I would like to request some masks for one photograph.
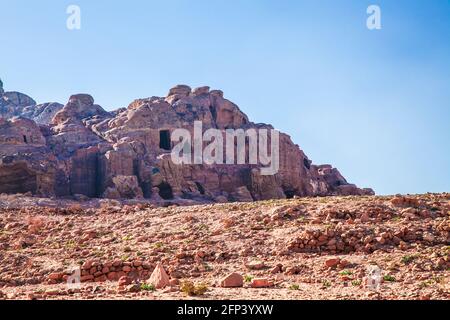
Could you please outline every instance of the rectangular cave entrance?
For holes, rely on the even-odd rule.
[[[169,183],[163,182],[157,187],[159,190],[159,194],[162,199],[167,200],[172,200],[174,197],[173,193],[172,188]]]
[[[195,182],[196,185],[198,190],[199,191],[201,195],[205,195],[205,190],[202,184],[198,182]]]
[[[168,130],[161,130],[160,133],[160,148],[164,150],[170,151],[171,149],[171,142],[170,131]]]
[[[293,199],[295,196],[296,195],[296,191],[292,189],[283,189],[284,192],[287,199]]]

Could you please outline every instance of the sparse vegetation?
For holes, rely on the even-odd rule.
[[[75,248],[76,246],[76,242],[72,239],[71,239],[67,241],[66,244],[66,248],[71,249]]]
[[[28,231],[32,234],[37,234],[43,227],[45,223],[45,221],[43,217],[39,216],[35,217],[30,216],[26,218],[26,222],[28,226]]]
[[[130,235],[127,235],[123,237],[122,240],[125,241],[130,241],[134,238]]]
[[[289,290],[293,290],[295,291],[300,289],[300,286],[297,284],[293,284],[289,286]]]
[[[410,263],[417,258],[417,255],[406,255],[402,257],[401,262],[404,264],[408,264]]]
[[[359,280],[354,280],[351,282],[352,286],[361,286],[362,282],[362,280],[358,279]]]
[[[204,267],[205,271],[209,272],[213,270],[213,267],[208,264],[204,264]]]
[[[331,287],[332,283],[328,280],[326,280],[326,279],[322,281],[322,285],[324,288],[328,288]]]
[[[383,278],[384,281],[389,282],[395,282],[396,280],[396,278],[394,276],[390,275],[385,275]]]
[[[181,292],[182,292],[189,296],[201,296],[205,294],[208,290],[208,288],[206,284],[202,283],[198,284],[194,284],[194,283],[190,281],[186,281],[181,284]]]
[[[430,280],[426,280],[428,281],[424,281],[419,284],[419,288],[423,289],[428,287],[432,285],[434,283]]]
[[[344,270],[340,272],[340,275],[343,276],[351,276],[353,274],[352,271],[348,270]]]
[[[158,242],[154,244],[154,246],[156,249],[160,249],[165,245],[163,243],[159,242]]]
[[[28,294],[35,299],[121,299],[185,299],[191,297],[202,299],[368,299],[377,298],[376,292],[369,289],[381,289],[382,299],[407,299],[416,298],[445,299],[448,287],[447,276],[449,247],[444,236],[447,231],[448,220],[442,194],[416,196],[424,201],[421,211],[433,205],[442,208],[431,215],[437,219],[426,218],[419,214],[407,220],[408,206],[393,207],[390,203],[391,197],[345,199],[337,197],[326,198],[324,205],[315,199],[303,199],[304,212],[308,212],[303,225],[298,222],[304,218],[272,219],[273,208],[283,206],[299,206],[295,201],[280,200],[238,205],[240,209],[230,213],[227,205],[205,205],[173,208],[170,216],[162,215],[162,208],[153,208],[147,211],[138,210],[132,205],[114,208],[114,212],[97,208],[84,209],[79,213],[46,208],[0,209],[0,248],[5,279],[16,280],[17,286],[5,286],[0,290],[9,296],[26,299]],[[334,212],[355,212],[352,218],[357,219],[361,213],[369,213],[371,220],[364,223],[347,223],[341,219],[326,221],[327,214]],[[167,273],[164,289],[158,290],[148,282],[143,283],[154,271],[160,263]],[[68,293],[64,286],[67,276],[75,274],[74,270],[81,270],[82,290]],[[30,233],[26,217],[43,216],[45,223],[36,234]],[[263,269],[246,267],[252,261],[264,261]],[[434,243],[423,241],[423,235],[435,236]],[[228,218],[234,225],[226,230],[223,221]],[[401,214],[401,222],[395,223],[389,218]],[[196,218],[192,220],[184,218],[187,214]],[[229,286],[223,281],[236,281]],[[0,203],[8,196],[0,195]],[[40,291],[56,293],[42,295]],[[262,229],[263,221],[267,223],[267,228]],[[36,199],[27,197],[27,203]]]
[[[155,289],[154,285],[150,284],[143,283],[142,285],[141,283],[141,290],[146,291],[152,291],[150,292],[156,291],[156,287]]]

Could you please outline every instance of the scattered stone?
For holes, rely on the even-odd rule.
[[[30,300],[38,300],[42,298],[42,296],[38,294],[32,293],[28,293],[27,295],[27,299]],[[0,294],[0,299],[2,298]]]
[[[221,287],[228,288],[238,287],[242,287],[244,283],[244,279],[243,276],[237,273],[233,273],[231,274],[230,274],[223,279],[222,279],[220,283]]]
[[[180,283],[179,279],[171,279],[169,283],[171,287],[172,286],[178,286]]]
[[[138,284],[132,284],[128,286],[127,285],[126,291],[132,293],[140,292],[141,290],[141,286]]]
[[[56,280],[54,281],[61,280],[63,278],[63,274],[59,273],[52,273],[47,277],[51,280]]]
[[[94,260],[88,260],[82,265],[82,269],[84,270],[88,270],[91,269],[94,262]]]
[[[331,258],[333,259],[329,259],[325,261],[325,266],[329,268],[335,268],[340,264],[341,260],[338,258]]]
[[[448,238],[449,230],[448,217],[450,195],[446,194],[418,195],[418,207],[393,207],[389,197],[353,197],[307,198],[256,203],[211,205],[160,208],[140,206],[123,201],[107,207],[96,207],[97,198],[69,209],[74,200],[42,199],[37,196],[0,194],[0,229],[3,228],[0,249],[3,253],[1,268],[0,287],[7,299],[112,299],[130,297],[134,299],[177,299],[183,297],[180,284],[188,281],[212,287],[206,298],[219,298],[223,295],[237,298],[286,299],[308,298],[321,299],[362,299],[373,283],[374,271],[368,268],[377,264],[381,270],[381,279],[386,277],[379,287],[383,299],[447,299],[445,278],[449,267]],[[153,286],[145,286],[158,261],[162,263],[170,277],[168,287],[153,293]],[[299,208],[301,202],[302,217],[294,219],[294,212],[275,222],[266,219],[273,207]],[[36,240],[32,246],[16,252],[12,244],[32,233]],[[238,285],[233,286],[226,283],[231,270],[240,273]],[[96,230],[97,237],[83,243],[79,242],[87,230]],[[65,283],[72,278],[72,284],[76,286],[79,271],[83,282],[78,289],[69,289]],[[222,222],[225,217],[233,220],[233,226],[226,230]],[[405,220],[400,213],[404,211],[415,216],[415,220]],[[360,219],[365,212],[371,217],[367,223],[360,223]],[[248,269],[245,265],[259,265],[262,260],[265,268]],[[310,225],[310,220],[321,218],[322,224]],[[211,231],[220,228],[222,233],[213,236]],[[141,243],[135,242],[145,234],[146,240]],[[331,220],[328,224],[323,222],[328,214]],[[283,290],[263,289],[280,286]],[[138,291],[137,285],[143,283],[142,290]],[[430,217],[421,213],[428,209]],[[350,216],[354,224],[346,224]],[[131,252],[121,251],[130,246]],[[252,290],[239,288],[261,288]]]
[[[244,265],[250,270],[261,270],[265,268],[265,266],[264,262],[260,261],[252,261]]]
[[[120,278],[118,282],[118,285],[122,287],[122,286],[126,286],[131,284],[132,280],[132,279],[126,276],[124,276]]]
[[[270,270],[271,275],[272,274],[276,274],[282,272],[283,265],[281,264],[279,264],[277,265]]]
[[[252,280],[251,285],[252,288],[264,288],[273,287],[274,285],[273,281],[271,281],[265,278],[256,278]]]
[[[158,263],[155,269],[151,275],[149,281],[148,279],[148,283],[153,285],[156,289],[160,289],[165,288],[165,287],[170,285],[170,279],[163,267],[161,263]]]
[[[60,293],[59,289],[50,289],[46,291],[45,294],[47,296],[56,296],[60,294]]]
[[[366,223],[370,221],[370,217],[369,217],[368,213],[363,213],[360,218],[360,220],[362,223]]]

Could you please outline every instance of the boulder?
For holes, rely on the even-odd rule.
[[[95,106],[93,97],[87,94],[78,94],[70,97],[68,103],[60,111],[56,113],[52,121],[54,125],[59,125],[68,122],[78,122],[82,120],[87,119],[94,116],[99,117],[108,117],[111,115],[100,106],[96,104]]]
[[[265,278],[254,278],[253,280],[252,278],[251,287],[254,288],[264,288],[273,287],[274,285],[273,281],[271,281]]]
[[[186,85],[178,85],[172,88],[171,88],[168,94],[168,97],[175,95],[184,96],[188,96],[191,92],[191,87],[190,87]]]
[[[23,116],[23,112],[26,107],[35,106],[36,102],[30,97],[22,93],[18,92],[2,92],[0,96],[0,117],[4,118],[9,119],[16,116]]]
[[[244,281],[244,280],[243,276],[238,273],[232,273],[224,277],[220,282],[220,286],[226,288],[243,287]]]
[[[125,176],[119,175],[112,178],[114,186],[113,189],[117,190],[118,195],[119,193],[119,198],[128,199],[139,198],[143,198],[143,194],[141,189],[138,184],[138,180],[136,176]]]
[[[27,107],[23,108],[22,116],[30,119],[34,121],[40,125],[47,125],[51,124],[53,118],[64,106],[58,103],[46,103]]]
[[[334,268],[338,266],[340,264],[341,260],[338,258],[332,258],[325,261],[325,266],[329,268]]]
[[[148,283],[152,285],[157,289],[162,289],[170,285],[170,279],[163,267],[161,263],[158,263],[156,267],[151,275],[149,281],[148,279]]]
[[[204,87],[199,87],[194,89],[192,92],[193,95],[196,96],[204,95],[209,93],[210,89],[210,87],[206,86],[202,86]]]

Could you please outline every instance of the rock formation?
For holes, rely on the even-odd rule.
[[[348,183],[338,170],[328,165],[316,166],[286,134],[280,133],[280,169],[277,175],[263,176],[256,165],[176,165],[171,161],[170,150],[173,145],[169,136],[174,129],[183,128],[192,132],[194,121],[202,121],[204,130],[210,128],[225,129],[273,128],[269,125],[252,123],[237,105],[224,98],[224,92],[203,87],[192,90],[187,85],[180,85],[171,89],[166,97],[154,97],[135,100],[126,108],[107,113],[89,94],[73,95],[65,106],[55,103],[37,104],[32,98],[17,92],[4,92],[0,85],[0,193],[31,193],[36,195],[64,197],[82,195],[93,198],[109,198],[146,199],[157,202],[187,199],[202,202],[247,201],[286,198],[297,196],[362,195],[374,194],[371,189],[360,189]]]
[[[0,117],[9,119],[15,116],[19,116],[34,120],[36,123],[46,125],[50,124],[52,119],[56,113],[62,109],[63,105],[56,103],[46,103],[38,105],[36,103],[31,97],[19,92],[5,92],[3,88],[3,83],[0,79]]]

